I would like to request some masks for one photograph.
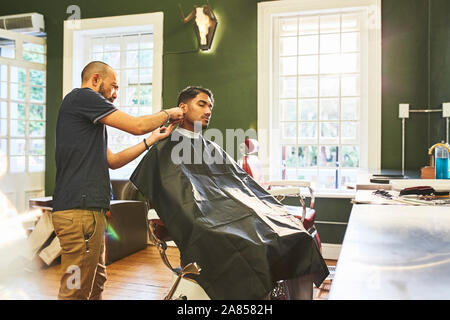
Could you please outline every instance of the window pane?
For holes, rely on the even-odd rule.
[[[359,120],[359,118],[360,98],[343,98],[341,101],[342,106],[341,107],[341,113],[342,111],[341,119],[344,120]]]
[[[340,32],[340,16],[338,15],[329,15],[327,16],[321,16],[320,19],[320,32],[323,33],[335,33]]]
[[[33,87],[33,85],[30,89],[30,100],[33,101],[40,102],[44,102],[45,100],[45,88],[39,87]]]
[[[311,74],[318,74],[319,70],[318,68],[319,64],[318,62],[319,60],[317,55],[313,55],[311,56],[299,56],[298,73],[298,74],[302,75]]]
[[[93,52],[96,53],[101,53],[103,52],[103,48],[104,38],[94,38],[92,39],[91,40],[91,47]]]
[[[11,82],[20,83],[25,83],[26,81],[26,70],[23,68],[11,67]]]
[[[319,17],[306,17],[304,18],[300,18],[299,21],[299,34],[302,35],[314,34],[318,34],[319,30]]]
[[[18,156],[14,157],[10,157],[9,168],[10,166],[10,172],[15,173],[25,172],[25,156]]]
[[[0,65],[0,81],[6,81],[4,82],[8,81],[8,75],[7,71],[8,69],[7,65]]]
[[[357,31],[359,31],[361,27],[360,26],[360,14],[343,14],[342,17],[342,32]]]
[[[313,122],[300,122],[299,125],[299,137],[300,141],[303,139],[316,139],[317,137],[317,123]]]
[[[313,35],[309,36],[300,36],[299,39],[299,54],[303,55],[310,54],[317,54],[319,49],[319,36],[317,35]]]
[[[15,57],[15,40],[0,37],[0,57],[10,58],[14,59]]]
[[[8,91],[7,93],[8,87],[8,83],[6,82],[0,82],[0,98],[7,99],[8,97]]]
[[[299,170],[298,169],[297,178],[297,179],[310,181],[312,186],[313,186],[314,189],[317,185],[318,181],[318,170],[316,169],[309,169],[303,168]]]
[[[7,140],[5,139],[0,139],[0,156],[8,155],[7,154]],[[0,167],[0,171],[2,168],[3,167]]]
[[[297,129],[297,124],[295,123],[287,122],[283,122],[282,124],[281,122],[282,137],[285,139],[296,139],[297,135],[296,131]]]
[[[153,34],[141,34],[140,37],[140,49],[153,49]]]
[[[325,55],[321,55],[320,58],[320,73],[323,74],[331,74],[340,73],[341,69],[341,58],[339,54],[329,54]]]
[[[45,86],[45,71],[31,70],[30,71],[30,82],[32,85]]]
[[[283,57],[285,58],[280,58],[280,75],[295,75],[297,71],[297,57]]]
[[[120,68],[120,52],[105,52],[103,57],[103,61],[109,65],[113,68],[118,69]]]
[[[339,99],[321,99],[320,102],[320,119],[323,120],[338,120],[339,118]],[[335,137],[338,135],[337,134],[332,136]]]
[[[25,144],[26,140],[24,139],[10,139],[10,155],[16,156],[17,155],[25,155]]]
[[[351,33],[343,33],[342,36],[342,52],[352,52],[359,51],[360,49],[360,36],[359,32],[353,32]]]
[[[316,99],[301,99],[300,101],[299,99],[300,120],[317,120],[318,104],[318,100]]]
[[[92,53],[92,60],[98,61],[102,61],[104,60],[103,56],[104,58],[104,54],[101,52],[99,53]]]
[[[351,75],[347,76],[343,76],[342,78],[341,87],[341,95],[344,96],[359,96],[360,94],[360,76],[358,75]]]
[[[121,37],[107,37],[103,40],[104,48],[103,47],[104,52],[120,51],[121,47],[120,48]]]
[[[11,119],[23,119],[23,121],[26,117],[26,112],[25,105],[23,104],[11,103]]]
[[[45,52],[45,46],[41,44],[37,44],[28,42],[23,42],[23,50],[29,51],[32,52],[44,54]]]
[[[136,87],[128,87],[126,90],[126,105],[130,106],[133,105],[137,105],[139,101],[138,92],[138,88]]]
[[[16,137],[20,137],[25,136],[26,133],[25,130],[26,121],[12,120],[10,122],[11,125],[10,130],[10,135]]]
[[[335,170],[329,170],[325,169],[319,171],[319,175],[318,180],[319,187],[329,189],[335,189],[337,188],[336,181],[337,183],[338,170],[334,169]]]
[[[26,94],[27,88],[25,85],[21,84],[13,84],[12,82],[11,87],[11,99],[16,100],[25,100],[26,98]]]
[[[296,88],[297,83],[296,78],[297,77],[281,77],[280,82],[280,97],[283,98],[296,98],[297,91]]]
[[[343,169],[345,170],[341,170],[340,185],[342,189],[345,189],[346,186],[351,185],[355,185],[357,181],[357,170],[347,170]]]
[[[144,68],[146,69],[139,69],[139,80],[141,84],[152,84],[152,73],[153,69],[149,68]]]
[[[128,51],[126,54],[127,58],[126,59],[126,67],[129,68],[137,68],[139,65],[139,56],[138,51]]]
[[[357,122],[346,122],[342,123],[342,130],[341,135],[343,140],[350,139],[356,139],[358,135],[358,127]]]
[[[316,77],[300,77],[299,80],[299,96],[302,97],[317,97],[318,95],[318,78]]]
[[[142,105],[151,106],[152,104],[152,86],[140,86],[139,91],[139,104]]]
[[[36,63],[41,63],[41,64],[45,63],[45,56],[44,54],[34,53],[36,52],[23,51],[23,59],[24,61],[28,61]]]
[[[359,146],[342,146],[342,167],[346,167],[357,168],[359,167],[359,159],[360,155],[359,150]]]
[[[32,137],[45,137],[45,124],[44,122],[34,121],[30,121],[29,124],[29,135]]]
[[[326,122],[320,124],[321,128],[321,138],[324,139],[334,139],[338,138],[338,134],[339,130],[338,131],[339,126],[338,123],[332,122]]]
[[[338,165],[338,147],[336,146],[320,146],[319,161],[319,166],[322,167],[337,167]]]
[[[341,68],[342,72],[347,73],[352,73],[359,72],[360,68],[359,55],[358,53],[349,53],[347,54],[343,54],[341,58]]]
[[[150,67],[152,66],[153,58],[153,50],[141,50],[139,54],[139,61],[140,65],[139,65],[141,68]]]
[[[291,18],[293,19],[282,19],[280,22],[280,36],[288,36],[297,35],[298,22],[296,18]]]
[[[0,118],[6,119],[8,116],[7,102],[0,102]]]
[[[41,121],[45,120],[45,107],[42,105],[30,105],[30,109],[29,118],[31,120],[41,120]]]
[[[29,171],[32,172],[43,172],[45,169],[45,157],[43,156],[30,156],[29,159]]]
[[[337,76],[328,76],[326,77],[321,77],[320,80],[320,95],[323,97],[338,97],[339,95],[339,90],[340,86],[339,77]]]
[[[299,147],[298,150],[299,167],[313,167],[317,166],[317,147],[315,146],[302,146],[304,147]]]
[[[32,139],[29,141],[30,145],[30,149],[29,154],[32,155],[41,156],[45,155],[45,140],[43,139]]]
[[[139,83],[139,69],[127,69],[129,70],[125,70],[125,74],[126,80],[127,85],[134,85]]]
[[[287,168],[295,168],[297,167],[296,156],[296,147],[294,146],[283,146],[282,151],[282,160],[284,160]]]
[[[126,44],[126,49],[127,51],[134,50],[138,50],[139,48],[139,35],[125,35],[123,38]]]
[[[281,116],[281,120],[286,121],[296,121],[297,119],[297,109],[296,100],[282,100],[280,103]]]
[[[340,35],[341,34],[338,33],[334,34],[329,34],[321,35],[320,38],[320,53],[339,53],[340,51]]]
[[[285,56],[296,55],[297,53],[297,37],[285,37],[280,39],[280,56]]]
[[[0,120],[0,136],[6,136],[7,134],[7,120],[2,120],[4,119]]]

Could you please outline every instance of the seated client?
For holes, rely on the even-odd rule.
[[[264,299],[275,286],[278,280],[286,280],[293,299],[302,299],[302,292],[296,292],[297,279],[309,277],[318,287],[328,275],[328,269],[315,243],[300,221],[289,214],[286,209],[244,171],[236,163],[222,148],[202,136],[201,131],[207,128],[211,117],[214,101],[212,93],[207,89],[199,87],[188,87],[179,94],[178,105],[184,113],[184,122],[167,138],[153,145],[137,167],[130,179],[143,195],[148,198],[180,250],[182,264],[197,262],[203,271],[195,278],[211,299]]]

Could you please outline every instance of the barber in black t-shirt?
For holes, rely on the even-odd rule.
[[[118,85],[115,71],[108,65],[102,62],[95,61],[88,64],[82,72],[82,87],[75,89],[65,96],[59,111],[56,132],[56,183],[53,198],[53,225],[60,242],[62,250],[61,266],[63,274],[58,295],[58,299],[101,299],[106,278],[104,233],[106,229],[105,213],[110,207],[110,181],[108,168],[117,169],[134,160],[155,142],[169,135],[177,122],[183,119],[183,114],[180,108],[167,109],[153,115],[133,117],[115,108],[113,102],[117,96]],[[140,135],[152,132],[143,142],[115,154],[110,151],[107,146],[106,124],[134,135]],[[165,128],[161,126],[171,120],[172,124]]]

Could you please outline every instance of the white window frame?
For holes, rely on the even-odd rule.
[[[319,13],[323,11],[357,7],[366,7],[370,18],[369,26],[368,43],[369,62],[368,66],[369,78],[367,97],[368,107],[363,118],[370,119],[366,122],[368,126],[367,137],[360,138],[368,143],[360,145],[366,150],[361,150],[362,160],[359,169],[366,170],[379,170],[381,166],[381,0],[288,0],[284,1],[258,2],[258,128],[258,138],[261,147],[259,153],[262,164],[265,180],[279,179],[277,175],[278,170],[269,164],[273,163],[271,156],[275,147],[272,135],[277,133],[271,131],[273,117],[272,113],[274,101],[273,58],[272,51],[274,46],[273,35],[274,18],[281,16],[297,15],[301,12]],[[330,196],[343,194],[338,190],[331,192],[321,192]]]
[[[92,33],[98,34],[104,30],[109,33],[113,33],[136,32],[134,33],[146,32],[149,25],[153,25],[154,48],[153,61],[152,108],[154,114],[162,109],[162,82],[163,36],[163,12],[156,12],[154,13],[149,13],[98,18],[82,19],[78,21],[68,20],[64,21],[64,38],[63,61],[63,96],[69,93],[72,89],[80,86],[81,82],[80,75],[83,68],[74,56],[84,56],[84,46],[79,44],[84,42],[79,40],[85,35]],[[74,46],[75,42],[78,45]]]
[[[0,57],[0,63],[9,67],[8,74],[8,94],[7,92],[8,114],[7,118],[8,128],[6,137],[7,143],[7,155],[0,154],[0,203],[0,210],[5,208],[4,206],[10,206],[11,212],[26,213],[29,209],[29,205],[28,200],[33,197],[44,196],[45,180],[45,162],[43,170],[30,172],[29,167],[30,147],[30,141],[36,139],[29,136],[29,128],[26,128],[25,143],[25,167],[23,172],[10,172],[10,167],[9,160],[10,152],[11,128],[10,124],[11,116],[11,94],[10,81],[11,75],[10,68],[13,67],[23,68],[27,70],[31,69],[45,72],[45,90],[47,90],[47,71],[46,67],[47,61],[47,49],[46,38],[33,36],[11,31],[4,30],[0,30],[0,37],[3,37],[15,40],[15,58]],[[44,62],[42,63],[27,61],[23,59],[23,43],[31,43],[44,46]],[[44,118],[43,122],[47,127],[46,113],[47,104],[46,93],[44,97],[44,102],[35,104],[44,106]],[[23,103],[29,107],[33,102],[29,100],[29,92],[26,99]],[[46,132],[43,137],[35,138],[45,141],[46,137]],[[47,159],[46,145],[43,157]],[[29,113],[28,111],[25,121],[29,121]],[[27,81],[30,86],[29,81],[29,74],[27,71]],[[10,204],[4,202],[9,200]]]

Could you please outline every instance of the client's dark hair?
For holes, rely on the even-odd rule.
[[[208,95],[212,102],[213,104],[214,100],[212,92],[208,89],[202,87],[196,86],[189,86],[182,90],[179,94],[177,106],[179,106],[181,102],[182,103],[186,103],[191,100],[195,98],[198,94],[202,92]]]

